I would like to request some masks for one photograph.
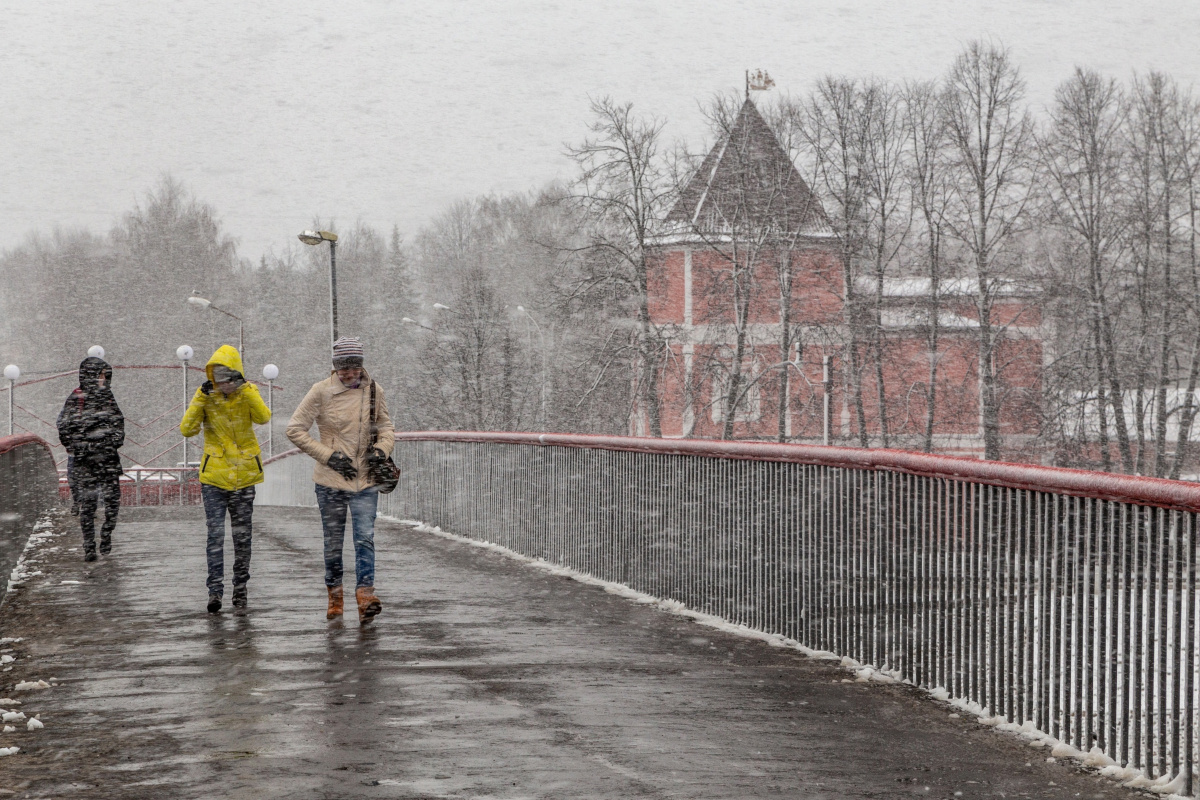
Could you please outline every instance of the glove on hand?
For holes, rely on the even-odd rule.
[[[214,388],[214,385],[212,381],[206,380],[200,387],[201,392],[206,396],[211,394]]]
[[[371,449],[367,454],[366,458],[369,464],[374,465],[382,463],[386,461],[388,457],[381,449],[376,447]]]
[[[336,451],[329,458],[326,465],[347,480],[354,480],[357,476],[357,471],[351,459],[347,456],[340,452]]]

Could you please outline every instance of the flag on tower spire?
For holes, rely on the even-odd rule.
[[[746,70],[746,98],[749,99],[749,94],[751,90],[760,91],[765,91],[773,87],[775,84],[772,78],[763,69],[758,69],[753,72]]]

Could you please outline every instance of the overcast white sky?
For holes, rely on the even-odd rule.
[[[168,171],[215,208],[246,258],[286,248],[316,214],[347,226],[360,219],[387,233],[395,223],[409,236],[452,200],[484,193],[528,190],[569,172],[562,145],[584,135],[588,97],[607,94],[668,119],[668,135],[699,143],[706,132],[696,104],[717,91],[739,88],[745,68],[766,68],[782,90],[801,94],[822,73],[935,78],[969,39],[988,36],[1009,45],[1025,74],[1034,106],[1043,107],[1076,63],[1124,78],[1153,67],[1190,84],[1200,75],[1200,3],[1193,0],[1009,0],[983,3],[933,0],[739,0],[592,0],[588,2],[365,2],[361,0],[204,0],[200,2],[9,0],[0,4],[0,127],[0,249],[16,246],[33,230],[49,231],[55,224],[105,231]]]

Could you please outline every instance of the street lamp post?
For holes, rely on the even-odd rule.
[[[279,376],[279,368],[274,364],[268,364],[264,366],[262,373],[267,382],[268,388],[268,407],[271,415],[268,421],[268,457],[273,457],[273,380]]]
[[[188,363],[195,353],[189,345],[181,345],[176,351],[176,356],[180,360],[182,368],[183,384],[183,398],[185,413],[190,400],[188,393]],[[182,437],[182,443],[183,465],[185,472],[188,465],[187,450],[188,452],[187,437]],[[181,505],[182,503],[182,489],[183,473],[180,474],[180,483]]]
[[[202,309],[206,309],[216,311],[234,319],[239,322],[239,347],[238,345],[239,356],[244,360],[244,324],[241,318],[216,306],[209,300],[198,295],[194,295],[187,298],[187,302]]]
[[[20,370],[18,366],[14,364],[9,364],[4,369],[3,374],[10,382],[9,388],[8,417],[8,432],[10,436],[14,434],[14,405],[15,383],[20,376]]]
[[[822,378],[823,390],[823,445],[831,445],[832,431],[832,416],[831,393],[833,383],[832,368],[832,356],[825,355],[822,362],[823,370]]]
[[[546,427],[547,401],[547,357],[544,334],[539,323],[536,320],[522,305],[518,305],[517,310],[525,315],[533,324],[538,332],[541,345],[542,366],[541,383],[541,413],[540,428],[544,431]]]
[[[318,245],[325,241],[329,242],[330,246],[330,313],[331,335],[331,348],[337,339],[337,302],[336,279],[336,245],[338,238],[336,234],[328,231],[319,231],[305,230],[298,235],[299,240],[308,245]]]

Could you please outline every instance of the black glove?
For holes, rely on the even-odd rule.
[[[371,449],[366,456],[368,463],[373,466],[387,461],[388,457],[381,449],[376,447]]]
[[[214,385],[212,381],[207,380],[200,386],[200,391],[206,396],[211,394],[214,388]]]
[[[351,459],[347,456],[340,452],[336,451],[329,457],[326,463],[327,466],[347,480],[354,480],[357,476],[357,471]]]

